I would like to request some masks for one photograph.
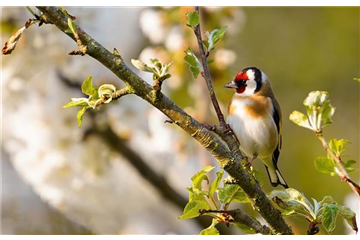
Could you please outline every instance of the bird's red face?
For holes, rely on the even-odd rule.
[[[242,69],[235,77],[234,80],[225,85],[224,87],[229,88],[234,88],[237,94],[241,96],[250,96],[256,93],[261,89],[263,82],[264,81],[268,81],[266,75],[257,68],[255,67],[250,67]]]
[[[234,80],[226,84],[224,87],[229,88],[233,88],[237,91],[236,92],[240,94],[244,92],[245,91],[247,86],[246,81],[250,80],[249,79],[248,74],[247,76],[247,71],[243,72],[244,71],[241,71],[236,75]]]

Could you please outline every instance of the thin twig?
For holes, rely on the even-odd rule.
[[[355,192],[358,197],[359,201],[360,199],[360,189],[359,185],[354,182],[349,176],[346,170],[342,164],[341,160],[330,148],[322,133],[321,132],[315,133],[322,144],[324,148],[327,152],[332,158],[335,162],[337,167],[340,171],[335,171],[340,178],[344,181],[348,183],[348,184],[354,193]]]
[[[220,128],[215,125],[211,127],[216,131],[216,132],[228,145],[231,151],[237,156],[236,159],[240,159],[243,166],[248,165],[247,159],[243,155],[239,149],[240,143],[237,138],[230,126],[226,122],[219,105],[214,89],[210,72],[207,60],[209,53],[205,51],[202,41],[201,30],[201,25],[199,21],[199,24],[195,27],[194,32],[196,36],[201,57],[202,65],[204,70],[202,74],[206,82],[210,96],[220,124]],[[195,6],[195,11],[197,11],[200,17],[200,10],[199,6]]]
[[[123,88],[118,90],[114,93],[112,94],[112,98],[113,100],[117,100],[123,96],[134,93],[131,89],[131,88],[127,86]]]
[[[210,94],[211,100],[212,102],[221,126],[225,126],[226,124],[224,116],[221,111],[219,104],[217,100],[215,91],[212,83],[212,79],[210,74],[209,67],[207,61],[207,55],[209,55],[205,53],[205,50],[202,42],[201,31],[200,23],[195,27],[194,31],[197,38],[198,45],[200,52],[203,67],[204,71],[204,77]],[[200,16],[200,10],[199,6],[196,6],[195,9],[199,14]]]

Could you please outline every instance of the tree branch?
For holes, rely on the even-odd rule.
[[[246,192],[249,197],[254,199],[254,204],[266,221],[278,232],[284,234],[292,234],[292,231],[281,216],[280,212],[273,207],[268,199],[257,183],[244,169],[236,159],[242,159],[228,150],[230,149],[234,150],[234,146],[229,145],[229,147],[216,135],[207,129],[160,92],[157,101],[153,101],[152,91],[152,87],[143,80],[127,67],[122,58],[118,55],[110,52],[96,41],[79,27],[77,27],[76,31],[83,45],[87,47],[86,55],[87,54],[100,62],[122,80],[137,95],[158,109],[170,119],[195,139],[213,155],[221,167],[236,179],[241,188]],[[67,31],[68,27],[67,16],[55,7],[36,7],[45,15],[49,18],[54,25],[70,37],[76,41],[73,34]]]
[[[207,55],[209,55],[205,53],[204,47],[202,42],[201,31],[200,23],[195,27],[194,31],[197,38],[198,45],[200,52],[203,67],[204,71],[204,75],[203,75],[207,85],[210,94],[211,100],[215,110],[221,126],[225,126],[226,124],[224,117],[222,113],[216,97],[216,94],[213,87],[212,80],[210,73],[209,68],[207,61]],[[196,6],[194,11],[198,12],[198,13],[200,17],[200,10],[199,6]]]
[[[265,235],[269,235],[271,233],[270,228],[269,228],[265,225],[263,225],[258,221],[239,209],[234,209],[236,210],[230,210],[226,211],[222,210],[201,210],[201,214],[210,213],[215,213],[222,214],[222,216],[228,219],[226,221],[239,223],[247,226],[254,230],[257,234],[258,233]],[[229,219],[228,216],[232,216]]]
[[[360,186],[353,181],[349,176],[346,170],[342,164],[341,159],[341,158],[336,155],[330,148],[322,133],[320,132],[315,132],[315,133],[322,144],[324,148],[327,152],[332,158],[334,160],[339,171],[336,171],[336,173],[342,180],[347,182],[349,186],[352,190],[358,197],[359,201],[360,199]]]

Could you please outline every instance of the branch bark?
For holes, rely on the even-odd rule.
[[[230,148],[234,150],[234,147],[226,144],[216,135],[207,129],[160,92],[156,101],[153,101],[152,91],[152,87],[143,80],[127,67],[121,56],[110,52],[79,27],[76,30],[80,40],[82,41],[83,46],[87,46],[87,54],[103,64],[107,68],[113,72],[118,77],[137,95],[158,109],[168,117],[175,123],[195,139],[213,155],[221,167],[233,177],[250,198],[254,199],[255,206],[267,222],[273,227],[276,232],[283,234],[292,234],[291,228],[286,224],[279,211],[272,206],[269,200],[254,179],[250,177],[241,165],[236,159],[241,159],[228,149]],[[67,31],[68,27],[67,22],[68,17],[55,7],[37,7],[55,26],[74,40],[76,40],[73,34]]]

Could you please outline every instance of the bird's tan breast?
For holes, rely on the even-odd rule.
[[[271,111],[271,102],[269,98],[268,97],[260,96],[240,97],[235,95],[228,108],[229,115],[231,115],[235,113],[238,105],[236,104],[238,101],[245,102],[247,103],[243,105],[245,113],[253,118],[268,117]]]
[[[258,153],[260,157],[264,158],[270,156],[275,149],[278,141],[278,136],[275,122],[272,116],[273,112],[272,101],[270,97],[260,96],[240,97],[235,95],[229,107],[229,114],[227,120],[228,124],[231,126],[241,143],[241,148],[246,154],[250,156],[254,153]]]

